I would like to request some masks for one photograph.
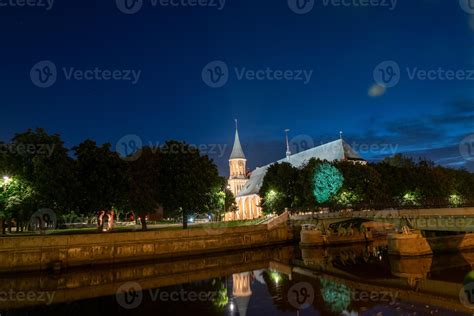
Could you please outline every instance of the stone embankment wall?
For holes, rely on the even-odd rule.
[[[293,241],[292,231],[287,228],[286,221],[289,215],[285,213],[267,224],[229,228],[196,228],[184,230],[167,230],[159,231],[92,234],[64,235],[52,235],[20,237],[6,237],[0,238],[0,272],[47,270],[51,268],[63,268],[79,266],[163,258],[173,258],[200,254],[252,248],[265,246]]]

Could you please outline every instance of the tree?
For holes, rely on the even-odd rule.
[[[268,169],[259,192],[262,202],[263,208],[265,213],[275,213],[280,214],[284,212],[285,208],[292,208],[295,206],[296,186],[298,178],[298,169],[286,162],[271,165]]]
[[[163,207],[165,212],[170,217],[182,216],[183,229],[187,228],[188,215],[196,213],[202,214],[208,212],[212,207],[213,197],[212,193],[215,188],[219,186],[220,180],[216,166],[212,160],[207,156],[201,156],[199,150],[183,142],[173,141],[168,141],[160,150],[160,158],[159,171],[160,179],[158,187],[158,199]]]
[[[357,210],[364,209],[379,209],[384,207],[388,197],[387,189],[383,181],[381,176],[373,166],[369,164],[366,165],[347,161],[341,161],[334,164],[337,169],[341,172],[344,178],[344,183],[339,194],[334,197],[334,207],[339,209],[349,207]]]
[[[38,198],[37,194],[32,187],[16,178],[13,178],[7,181],[3,180],[3,184],[0,187],[0,199],[3,211],[1,215],[2,218],[11,220],[16,218],[17,224],[17,232],[22,231],[29,221],[30,217],[36,210],[36,202]],[[9,230],[11,233],[11,225],[9,225]],[[3,234],[6,232],[3,228]],[[3,222],[3,227],[5,227]]]
[[[387,157],[381,162],[387,164],[393,167],[402,168],[410,168],[415,167],[415,164],[412,158],[405,156],[402,154],[395,154],[395,155],[391,157]]]
[[[37,210],[43,208],[48,208],[60,213],[66,211],[72,204],[72,198],[74,179],[72,169],[73,161],[68,155],[68,150],[58,134],[50,135],[43,129],[39,128],[34,131],[30,129],[23,133],[15,134],[10,143],[4,145],[8,149],[3,152],[1,160],[2,167],[14,181],[12,185],[18,189],[17,194],[24,197],[17,200],[11,216],[17,220],[19,226],[28,222],[31,215]]]
[[[229,191],[231,193],[227,188],[227,180],[223,177],[219,177],[219,184],[213,188],[211,193],[212,197],[209,212],[213,214],[213,216],[217,221],[221,221],[221,218],[225,213],[227,209],[229,201],[230,197],[228,195]],[[234,201],[235,204],[235,198]]]
[[[397,158],[398,163],[394,163],[387,159],[379,163],[373,165],[374,169],[379,173],[384,182],[388,196],[386,201],[383,203],[387,207],[401,207],[404,203],[404,198],[407,194],[410,195],[416,192],[416,179],[414,171],[416,167],[414,163],[407,159]]]
[[[295,196],[296,205],[304,210],[309,211],[313,211],[317,209],[318,205],[316,198],[313,193],[314,189],[314,183],[313,179],[315,171],[322,162],[321,160],[312,158],[300,169],[297,183],[296,198]]]
[[[143,147],[138,154],[140,158],[135,160],[134,159],[127,163],[128,181],[129,181],[128,192],[127,209],[137,215],[141,217],[142,230],[147,230],[146,220],[146,216],[160,207],[159,202],[159,196],[158,191],[160,178],[159,173],[159,169],[160,157],[158,148]]]
[[[225,200],[224,213],[230,212],[234,212],[238,210],[235,197],[231,190],[226,185],[225,190]]]
[[[77,178],[78,185],[76,197],[77,208],[81,214],[97,214],[101,212],[107,211],[111,212],[114,208],[125,208],[127,204],[128,181],[126,169],[126,162],[120,159],[117,153],[110,151],[111,145],[105,144],[99,147],[93,140],[86,140],[79,145],[73,148],[76,158],[75,174]]]
[[[314,188],[313,193],[316,199],[319,204],[323,204],[329,201],[341,188],[344,182],[344,178],[337,168],[330,164],[326,162],[319,165],[316,169],[313,178]]]
[[[419,204],[424,207],[443,207],[449,205],[449,197],[451,193],[453,185],[449,175],[446,171],[448,169],[441,167],[435,167],[434,163],[430,162],[431,161],[420,160],[417,165],[413,170],[416,186],[416,192],[419,196]]]

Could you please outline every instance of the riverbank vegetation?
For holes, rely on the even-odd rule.
[[[288,163],[275,164],[269,167],[259,194],[262,199],[263,209],[267,212],[281,212],[286,208],[293,211],[316,211],[324,208],[332,211],[345,210],[371,210],[413,208],[433,208],[474,206],[474,175],[466,170],[446,168],[425,160],[414,161],[413,159],[398,154],[377,163],[361,164],[348,161],[335,162],[331,163],[314,159],[310,161],[302,168],[296,168]]]
[[[97,215],[108,217],[112,223],[114,218],[139,221],[146,230],[146,217],[158,214],[165,218],[179,219],[185,229],[190,216],[201,214],[219,219],[224,212],[235,207],[235,200],[227,187],[225,178],[219,177],[217,168],[213,161],[200,153],[198,149],[183,142],[169,141],[158,147],[145,147],[126,157],[120,157],[110,144],[99,145],[91,140],[86,140],[71,149],[67,148],[59,135],[50,135],[42,129],[36,129],[15,135],[9,143],[0,143],[0,219],[3,233],[15,226],[17,231],[30,229],[37,223],[48,226],[50,221],[70,223],[80,218],[82,222],[97,222]],[[47,212],[43,211],[31,222],[32,216],[39,210],[51,210]],[[105,229],[99,219],[100,232]]]

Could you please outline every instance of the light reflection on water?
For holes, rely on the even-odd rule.
[[[474,311],[474,306],[458,297],[463,291],[463,283],[474,265],[474,253],[464,253],[414,258],[398,258],[388,256],[384,242],[367,245],[352,245],[348,247],[300,249],[296,246],[276,247],[243,251],[176,261],[162,261],[65,271],[60,274],[24,274],[0,276],[0,315],[107,315],[111,314],[172,315],[378,315],[471,315]],[[54,294],[50,305],[47,299],[47,293]],[[45,302],[37,299],[44,292]]]

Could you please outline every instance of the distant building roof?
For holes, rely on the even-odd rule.
[[[340,139],[335,141],[309,149],[305,151],[292,155],[288,158],[281,159],[274,163],[258,168],[253,171],[249,180],[241,191],[236,195],[239,197],[256,194],[258,194],[263,183],[263,180],[266,174],[267,170],[272,164],[286,162],[297,168],[301,168],[312,158],[323,160],[331,161],[349,160],[364,161],[364,159],[357,154],[343,139]]]
[[[245,159],[245,156],[241,146],[239,136],[238,131],[236,128],[235,137],[235,138],[232,152],[230,158],[231,159]]]

